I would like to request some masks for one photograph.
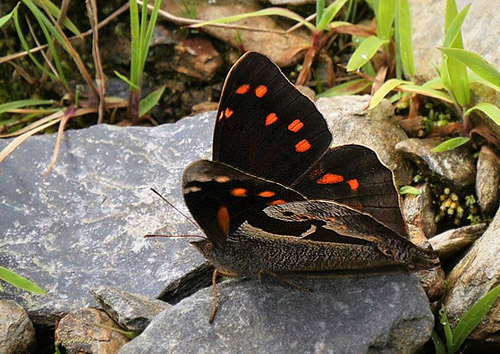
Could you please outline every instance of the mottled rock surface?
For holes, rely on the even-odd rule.
[[[96,300],[106,313],[117,323],[128,331],[139,332],[143,331],[151,321],[157,314],[171,306],[167,303],[138,294],[133,294],[118,288],[104,287],[99,287],[91,290]]]
[[[126,336],[108,327],[120,329],[117,325],[105,312],[91,308],[83,308],[67,315],[58,323],[55,333],[55,340],[60,343],[60,348],[64,348],[65,352],[70,353],[91,353],[110,354],[117,353],[122,346],[130,340]]]
[[[445,181],[445,183],[450,183],[459,189],[467,187],[473,184],[475,179],[476,173],[475,161],[469,151],[464,147],[457,148],[449,151],[436,153],[430,151],[443,141],[439,139],[422,139],[412,138],[401,142],[396,145],[397,150],[405,154],[411,159],[415,160],[418,165],[424,167],[423,163],[435,174]]]
[[[444,302],[450,322],[453,328],[469,308],[481,297],[494,287],[500,283],[500,212],[498,212],[482,237],[476,241],[465,257],[458,263],[449,276],[449,291]],[[470,338],[496,344],[496,349],[500,351],[500,299],[498,299],[492,308],[479,325],[472,333]]]
[[[408,274],[392,274],[361,278],[343,277],[320,279],[293,279],[297,284],[310,288],[313,292],[304,292],[272,279],[244,281],[229,281],[218,285],[219,307],[213,324],[207,323],[212,307],[212,290],[208,287],[158,315],[141,335],[123,347],[119,353],[125,354],[141,352],[158,353],[298,353],[324,352],[347,353],[415,353],[428,339],[433,327],[434,320],[425,295],[415,276]]]
[[[449,258],[465,250],[477,240],[483,234],[487,227],[483,222],[482,224],[472,225],[466,226],[456,229],[449,230],[435,236],[429,240],[434,250],[438,252],[440,259],[444,259]]]
[[[435,221],[435,214],[433,206],[433,198],[430,186],[426,183],[414,187],[421,193],[418,195],[407,194],[404,199],[402,210],[402,212],[406,222],[415,226],[422,230],[427,238],[434,236],[437,229],[437,225]]]
[[[35,335],[35,329],[26,312],[20,305],[13,301],[9,300],[0,300],[0,353],[3,354],[30,353],[35,349],[36,340]]]
[[[98,286],[112,286],[153,297],[160,295],[168,284],[204,263],[203,257],[184,239],[145,239],[144,234],[195,234],[199,231],[149,190],[155,188],[177,207],[187,212],[181,196],[180,183],[182,171],[189,162],[204,157],[209,157],[214,113],[186,119],[174,125],[165,125],[155,128],[140,127],[126,128],[103,125],[65,132],[58,161],[53,171],[46,177],[41,177],[50,160],[55,143],[56,135],[35,136],[29,139],[2,163],[0,178],[0,227],[0,264],[32,280],[48,292],[48,297],[32,294],[9,285],[5,285],[5,297],[19,302],[35,321],[53,325],[54,319],[70,311],[96,303],[87,289]],[[0,140],[0,149],[8,144],[10,140]]]
[[[480,152],[477,164],[476,189],[476,193],[478,197],[478,203],[480,206],[483,213],[488,214],[494,213],[498,207],[499,203],[500,187],[500,166],[498,158],[495,153],[485,146],[483,146]]]
[[[366,111],[370,100],[370,96],[343,96],[327,98],[320,98],[317,102],[318,108],[327,121],[333,136],[332,146],[348,144],[360,144],[371,148],[376,151],[381,161],[393,171],[398,185],[406,185],[410,183],[412,172],[410,165],[405,161],[400,153],[395,150],[395,145],[408,138],[404,132],[395,121],[394,110],[388,100],[383,100],[374,110]]]

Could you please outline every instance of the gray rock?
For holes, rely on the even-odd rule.
[[[412,224],[422,230],[427,238],[434,236],[437,229],[437,225],[435,221],[435,217],[433,205],[433,198],[430,186],[426,183],[415,187],[420,191],[419,195],[406,194],[404,200],[402,210],[403,215],[407,223]]]
[[[498,237],[500,233],[500,211],[498,211],[485,233],[474,244],[467,254],[455,267],[449,276],[449,291],[444,302],[449,320],[453,329],[466,311],[481,297],[494,287],[500,283],[500,238]],[[480,323],[478,327],[474,330],[469,338],[484,341],[496,346],[496,350],[500,350],[500,301],[497,299],[491,310]]]
[[[348,144],[360,144],[371,148],[376,151],[382,162],[393,171],[398,185],[405,185],[411,183],[412,169],[399,152],[395,151],[395,145],[408,138],[403,130],[395,123],[394,110],[389,101],[383,100],[374,110],[366,111],[371,97],[367,95],[363,96],[343,96],[327,98],[320,98],[317,102],[318,108],[325,117],[333,134],[333,146]]]
[[[487,146],[483,146],[479,155],[477,165],[476,188],[476,193],[478,197],[478,203],[480,206],[483,213],[490,214],[498,209],[500,190],[500,165],[498,161],[498,158],[494,152],[490,150]]]
[[[466,226],[456,229],[449,230],[433,237],[429,240],[434,250],[438,252],[440,259],[446,259],[452,257],[460,252],[464,251],[468,247],[474,243],[484,232],[487,228],[487,224],[478,224],[476,225],[472,225]]]
[[[65,315],[57,325],[55,332],[55,340],[64,351],[66,353],[88,353],[111,354],[117,353],[120,348],[130,340],[124,334],[117,332],[121,329],[117,325],[105,312],[92,308],[84,308]]]
[[[424,161],[430,170],[442,179],[446,183],[450,183],[460,189],[470,186],[474,183],[476,173],[475,162],[469,151],[464,147],[457,148],[446,152],[434,153],[430,151],[443,141],[439,139],[424,139],[412,138],[401,142],[396,145],[396,149],[415,161],[418,165],[423,166]]]
[[[31,353],[35,348],[36,341],[35,334],[35,329],[26,312],[20,305],[13,301],[9,300],[0,300],[0,354]]]
[[[175,125],[165,125],[155,128],[137,127],[125,128],[103,125],[65,132],[58,161],[53,171],[46,177],[41,177],[50,160],[55,143],[56,135],[32,136],[2,163],[0,181],[0,233],[2,240],[0,251],[0,264],[32,280],[48,292],[48,296],[35,295],[9,285],[5,285],[5,297],[19,302],[37,323],[53,324],[55,319],[72,310],[95,303],[87,289],[98,286],[118,286],[125,290],[151,297],[159,296],[168,284],[204,263],[203,257],[184,239],[144,239],[145,234],[167,234],[176,235],[201,233],[180,215],[149,190],[154,187],[176,206],[187,213],[181,194],[180,182],[183,169],[190,161],[209,157],[214,115],[211,113],[183,120]],[[0,140],[0,149],[6,146],[11,140]]]
[[[129,331],[138,332],[142,332],[157,314],[171,306],[167,303],[138,294],[133,294],[118,288],[104,287],[99,287],[95,289],[91,289],[91,292],[99,304],[110,317],[122,327]]]
[[[155,353],[307,353],[315,352],[340,353],[414,353],[429,339],[434,321],[426,296],[414,275],[406,274],[390,274],[364,278],[342,277],[318,279],[293,279],[296,284],[310,288],[314,292],[303,292],[273,279],[242,281],[228,281],[218,285],[219,299],[219,308],[213,324],[208,323],[212,305],[212,289],[206,288],[157,316],[143,333],[121,349],[120,354],[144,352]]]

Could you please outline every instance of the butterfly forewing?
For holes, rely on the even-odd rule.
[[[226,79],[217,115],[213,143],[213,160],[232,166],[247,173],[287,185],[289,185],[306,171],[308,167],[321,157],[331,143],[331,135],[325,121],[311,100],[304,96],[287,80],[278,67],[266,57],[257,53],[247,53],[235,65]]]
[[[321,199],[334,200],[371,215],[377,220],[399,234],[406,237],[406,227],[400,209],[400,197],[395,187],[392,172],[380,162],[375,152],[368,148],[358,145],[345,145],[330,150],[302,176],[291,186],[310,199]]]

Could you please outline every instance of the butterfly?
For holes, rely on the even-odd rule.
[[[400,209],[400,197],[396,189],[392,172],[380,162],[375,152],[366,147],[352,144],[331,148],[332,138],[327,123],[312,101],[297,90],[284,75],[278,66],[265,56],[255,52],[247,52],[235,63],[225,81],[215,121],[212,160],[195,161],[186,167],[183,174],[182,185],[185,202],[192,215],[206,235],[204,239],[192,242],[214,266],[214,295],[217,274],[251,277],[266,275],[279,276],[289,274],[347,270],[400,269],[413,271],[437,266],[439,261],[435,252],[418,247],[408,240],[407,231]],[[211,322],[216,310],[215,297]]]

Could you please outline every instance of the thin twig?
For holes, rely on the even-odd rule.
[[[126,11],[129,7],[129,1],[101,22],[99,24],[96,29],[100,29],[108,24],[117,17]],[[28,55],[27,51],[17,53],[13,54],[0,58],[0,64],[14,60]],[[93,33],[92,29],[85,31],[79,35],[75,35],[67,39],[70,41],[79,40],[92,34]],[[48,48],[48,44],[46,44],[30,49],[30,53],[35,53],[42,50]]]
[[[97,25],[98,22],[97,7],[95,0],[87,0],[86,2],[88,14],[93,31],[92,46],[92,54],[95,67],[96,71],[96,81],[99,94],[99,102],[98,117],[97,124],[102,124],[104,117],[105,99],[106,81],[106,77],[103,70],[100,53],[99,46],[99,39]]]

